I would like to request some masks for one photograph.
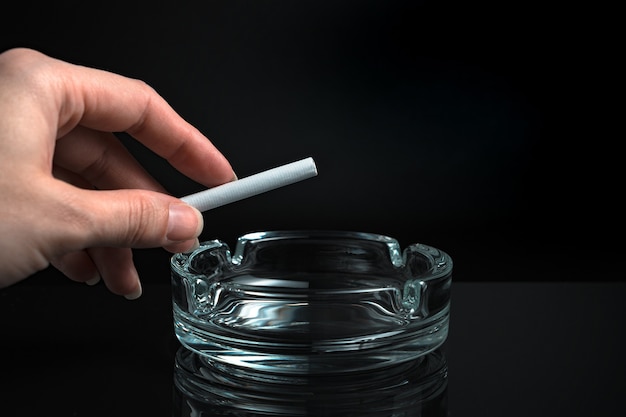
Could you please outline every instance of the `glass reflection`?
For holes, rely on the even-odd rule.
[[[423,416],[443,417],[447,415],[447,363],[444,353],[439,349],[418,359],[378,371],[358,373],[313,376],[278,376],[274,374],[252,373],[248,370],[240,370],[210,363],[205,359],[181,347],[176,353],[174,379],[174,417],[197,417],[220,416],[240,417],[273,416],[342,416],[400,417]]]

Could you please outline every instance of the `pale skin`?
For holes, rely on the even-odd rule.
[[[208,187],[232,181],[235,175],[228,161],[204,135],[178,115],[156,91],[141,81],[104,71],[71,64],[29,49],[15,48],[0,54],[0,287],[6,287],[52,265],[72,280],[92,284],[102,280],[111,292],[134,299],[141,295],[141,283],[132,259],[132,248],[162,247],[171,252],[184,252],[196,246],[204,223],[199,212],[166,192],[129,153],[112,132],[126,132],[165,159],[183,174]]]

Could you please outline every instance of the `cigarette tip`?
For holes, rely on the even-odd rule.
[[[310,162],[312,170],[313,170],[314,176],[318,175],[317,165],[312,157],[309,157],[308,159]]]

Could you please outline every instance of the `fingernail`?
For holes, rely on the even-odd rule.
[[[183,203],[175,204],[170,205],[169,210],[168,227],[166,237],[169,241],[176,242],[184,241],[194,239],[200,235],[203,227],[203,218],[200,212],[195,208]]]
[[[191,252],[199,248],[200,244],[199,239],[196,238],[194,241],[193,246],[189,248],[188,252]]]
[[[142,289],[141,284],[139,284],[136,290],[128,294],[125,294],[124,297],[128,300],[135,300],[139,298],[142,294]]]
[[[97,276],[89,280],[85,281],[86,284],[90,286],[93,286],[99,283],[101,279],[99,275],[97,275]]]

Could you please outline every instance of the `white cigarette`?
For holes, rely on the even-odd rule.
[[[181,198],[182,201],[196,208],[201,212],[209,210],[240,200],[306,179],[313,177],[317,175],[317,169],[315,163],[311,157],[304,159],[258,173],[244,178],[227,183],[196,193]]]

